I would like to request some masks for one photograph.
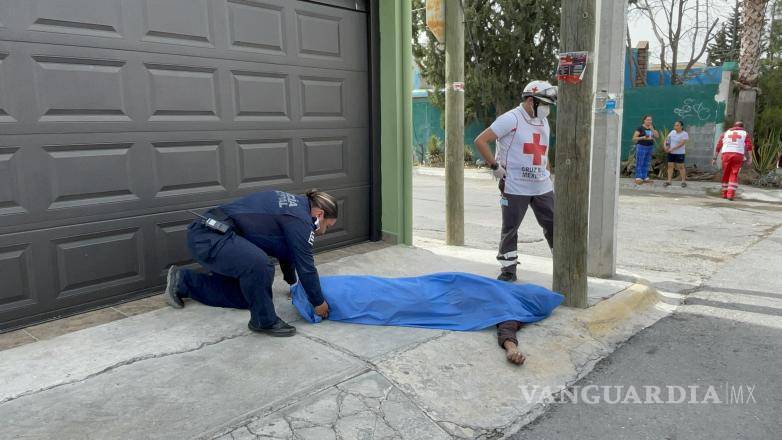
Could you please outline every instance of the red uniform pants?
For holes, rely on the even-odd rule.
[[[744,160],[744,155],[737,153],[724,153],[722,156],[722,166],[723,170],[722,183],[722,197],[730,199],[734,198],[739,185],[738,176]]]

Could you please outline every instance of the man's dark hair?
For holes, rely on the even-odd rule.
[[[316,189],[312,189],[306,192],[306,196],[310,202],[311,207],[316,207],[322,209],[324,212],[324,218],[331,219],[338,219],[338,204],[335,198],[327,193]]]
[[[642,124],[644,122],[646,118],[651,117],[653,116],[649,114],[647,114],[643,116],[641,120]]]

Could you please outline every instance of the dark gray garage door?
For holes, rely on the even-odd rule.
[[[0,329],[125,299],[155,289],[167,265],[189,263],[184,230],[193,217],[186,210],[204,208],[254,191],[276,188],[297,192],[313,186],[331,190],[340,198],[343,215],[336,232],[325,237],[325,246],[365,240],[369,233],[370,163],[366,13],[314,3],[285,0],[1,0],[0,5]]]

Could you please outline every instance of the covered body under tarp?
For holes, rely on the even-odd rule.
[[[465,331],[478,330],[493,326],[502,321],[515,320],[527,323],[535,322],[545,318],[563,301],[564,297],[543,287],[530,284],[514,284],[466,273],[448,272],[408,278],[385,278],[370,276],[321,276],[322,291],[330,309],[329,320],[361,324],[401,326]],[[298,284],[292,287],[293,304],[304,318],[311,323],[321,322],[321,318],[315,314],[303,287]]]

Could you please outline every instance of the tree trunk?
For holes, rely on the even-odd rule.
[[[743,5],[742,18],[743,20],[741,38],[741,48],[739,74],[739,82],[748,86],[756,86],[759,74],[759,63],[761,44],[761,40],[763,32],[765,6],[768,0],[744,0]]]
[[[763,31],[765,7],[767,0],[744,0],[743,5],[742,17],[743,21],[741,37],[741,48],[739,72],[739,82],[745,87],[755,87],[758,81],[759,73],[759,64],[761,41]],[[753,133],[756,108],[757,91],[753,89],[743,89],[739,92],[736,119],[743,121],[749,133]]]
[[[666,71],[665,64],[665,58],[666,48],[664,44],[661,44],[660,53],[660,68],[659,85],[662,86],[664,85],[665,71]]]

